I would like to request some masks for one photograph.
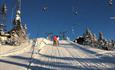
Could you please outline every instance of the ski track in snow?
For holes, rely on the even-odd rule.
[[[96,50],[94,47],[93,50],[89,49],[86,49],[85,47],[78,45],[67,43],[62,45],[57,46],[47,45],[40,50],[40,52],[34,53],[32,59],[29,69],[30,70],[115,70],[115,65],[114,61],[115,63],[114,57],[115,57],[114,53],[106,52],[103,51],[102,55],[101,52],[96,51]],[[32,51],[31,49],[30,52],[26,52],[22,54],[17,55],[9,57],[5,57],[0,59],[0,70],[8,70],[6,69],[11,70],[15,69],[18,70],[27,70],[29,64]],[[10,68],[6,68],[7,65]],[[37,50],[35,49],[35,51],[39,51]]]

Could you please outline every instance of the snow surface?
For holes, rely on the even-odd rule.
[[[38,44],[42,43],[43,44],[36,46],[38,47],[42,46],[41,50],[37,53],[33,53],[33,56],[32,53],[33,49],[32,49],[29,51],[22,54],[15,55],[6,57],[0,58],[0,70],[28,70],[26,69],[35,70],[115,70],[115,51],[107,51],[94,48],[84,46],[77,44],[71,43],[73,42],[61,40],[59,46],[54,46],[52,45],[52,41],[50,41],[44,38],[38,38],[37,40]],[[34,48],[34,52],[35,51],[39,49]]]

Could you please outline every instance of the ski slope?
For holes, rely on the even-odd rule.
[[[32,49],[29,51],[22,54],[0,58],[0,70],[115,70],[115,51],[106,51],[93,48],[87,47],[87,48],[84,46],[76,44],[66,41],[60,41],[60,45],[58,46],[52,46],[51,42],[44,39],[44,43],[45,42],[46,42],[46,46],[45,44],[40,50],[39,52],[38,49],[34,48],[34,50]],[[41,43],[43,40],[43,38],[41,42],[40,40]],[[33,55],[32,53],[33,51]]]

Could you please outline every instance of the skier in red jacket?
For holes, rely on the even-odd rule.
[[[58,39],[57,41],[58,36],[54,36],[53,39],[53,44],[54,46],[58,46]]]

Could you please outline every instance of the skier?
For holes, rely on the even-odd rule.
[[[57,38],[56,36],[53,36],[53,44],[55,47]]]
[[[54,46],[58,46],[58,36],[54,36],[53,39],[53,44]]]
[[[59,47],[59,36],[57,36],[57,44]]]

